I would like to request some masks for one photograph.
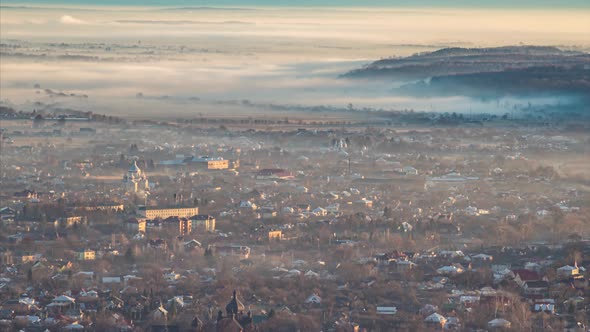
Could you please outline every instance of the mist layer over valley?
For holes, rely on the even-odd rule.
[[[196,8],[33,6],[3,5],[1,15],[2,103],[24,109],[72,109],[138,118],[163,116],[192,117],[213,112],[218,115],[233,116],[273,113],[277,109],[313,110],[320,106],[338,109],[412,110],[434,112],[481,112],[501,114],[526,107],[549,107],[579,105],[571,96],[546,93],[485,95],[450,91],[433,93],[412,85],[419,77],[406,77],[386,81],[369,79],[343,79],[342,75],[382,58],[400,57],[452,47],[476,48],[520,44],[557,46],[561,50],[583,53],[589,50],[587,12],[535,10],[523,20],[518,11],[482,10],[331,8]],[[555,26],[544,25],[547,20],[555,22]],[[496,24],[501,17],[503,25]]]

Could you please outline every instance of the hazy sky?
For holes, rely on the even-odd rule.
[[[412,1],[404,0],[292,0],[179,0],[57,0],[22,0],[18,1],[4,1],[4,3],[33,4],[66,4],[93,5],[154,6],[297,6],[348,7],[352,6],[359,7],[426,7],[449,8],[457,7],[472,8],[483,8],[487,7],[504,8],[590,8],[590,1],[586,0],[475,0],[416,0]]]

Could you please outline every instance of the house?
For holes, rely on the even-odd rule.
[[[9,299],[2,303],[2,307],[3,309],[7,309],[17,313],[21,313],[30,312],[34,307],[35,306],[31,303],[26,301],[21,301],[21,299]]]
[[[144,219],[134,218],[130,218],[125,222],[126,228],[135,233],[141,232],[144,233],[146,232],[146,220]]]
[[[412,232],[414,227],[410,224],[407,222],[405,221],[401,223],[401,224],[398,228],[398,230],[402,231],[404,233],[408,233]]]
[[[278,266],[272,269],[271,270],[271,271],[276,272],[285,273],[289,272],[289,270],[285,268],[279,267]]]
[[[192,223],[191,219],[189,219],[182,217],[178,217],[172,216],[163,220],[162,223],[163,226],[170,226],[173,228],[177,228],[178,230],[178,234],[182,236],[189,234],[192,232]]]
[[[72,308],[75,304],[75,299],[65,295],[61,295],[56,297],[55,297],[48,306],[61,307],[65,307]]]
[[[124,285],[128,285],[132,284],[137,285],[141,285],[143,282],[143,278],[135,276],[136,275],[127,275],[123,276]]]
[[[184,155],[177,155],[175,159],[166,160],[162,160],[159,162],[158,163],[159,166],[168,167],[175,167],[187,165],[186,164]]]
[[[306,193],[308,192],[308,188],[304,186],[296,186],[295,189],[298,192],[302,193]]]
[[[541,271],[542,267],[539,263],[533,262],[527,262],[524,266],[525,269],[528,270],[532,271],[539,272]]]
[[[361,199],[354,202],[356,206],[367,208],[372,208],[373,206],[373,201],[369,200],[365,198],[361,198]]]
[[[245,200],[246,199],[250,200],[255,199],[265,199],[267,198],[267,194],[265,192],[255,189],[246,194]]]
[[[201,248],[202,246],[202,244],[198,241],[194,239],[192,239],[183,243],[184,249],[187,251],[193,250],[196,248]]]
[[[185,163],[189,163],[194,164],[204,169],[211,170],[223,170],[229,168],[229,161],[221,157],[199,156],[201,157],[189,157],[182,161]]]
[[[34,199],[38,198],[38,194],[36,191],[32,190],[25,189],[25,190],[19,192],[15,192],[13,195],[14,197],[21,198],[30,199]]]
[[[83,261],[94,260],[96,259],[96,253],[94,250],[88,249],[80,249],[75,252],[75,259],[79,261]]]
[[[281,240],[283,235],[281,230],[272,230],[268,232],[268,237],[269,241],[276,240]]]
[[[305,301],[306,304],[314,304],[318,305],[321,304],[322,300],[317,294],[312,294],[312,295],[308,297]]]
[[[90,285],[93,280],[94,280],[95,274],[93,271],[80,271],[73,274],[73,277],[79,280],[85,284],[86,284]]]
[[[148,247],[153,249],[157,249],[166,250],[168,247],[166,241],[162,239],[151,239],[153,240],[148,240]]]
[[[445,324],[447,320],[445,317],[435,312],[425,318],[424,321],[426,324],[434,326],[439,326],[442,328]]]
[[[400,273],[404,273],[409,271],[417,267],[417,264],[414,263],[408,260],[397,260],[395,263],[396,268],[396,272]]]
[[[512,271],[514,275],[514,280],[520,287],[524,287],[524,286],[526,282],[535,281],[541,280],[541,276],[537,272],[529,270],[523,269],[518,269]]]
[[[180,274],[176,273],[172,271],[172,272],[164,274],[164,279],[168,282],[170,283],[178,281],[180,278]]]
[[[418,175],[418,170],[415,168],[411,166],[406,166],[401,169],[402,173],[406,174],[407,175]]]
[[[31,326],[39,326],[41,323],[41,318],[35,315],[24,315],[22,316],[16,316],[15,315],[14,320],[17,326],[24,326],[22,325]]]
[[[561,267],[557,269],[557,274],[562,277],[570,277],[575,276],[580,274],[580,270],[577,265],[577,261],[575,264],[574,262],[574,266],[566,265]]]
[[[93,290],[88,291],[82,290],[78,295],[79,298],[88,300],[89,299],[97,299],[98,297],[98,292]]]
[[[359,286],[362,288],[368,288],[373,286],[377,282],[376,278],[372,277],[367,277],[369,278],[366,278],[361,281]]]
[[[303,273],[299,270],[295,269],[292,269],[288,271],[287,276],[288,277],[297,277],[301,275]]]
[[[103,284],[120,284],[121,282],[121,277],[102,277],[102,279],[101,279]]]
[[[394,306],[378,306],[376,309],[376,313],[379,315],[395,315],[397,312],[397,308]]]
[[[262,219],[269,219],[274,218],[277,216],[277,212],[272,208],[264,207],[260,209]]]
[[[82,134],[95,134],[97,132],[96,129],[88,127],[83,127],[79,128],[79,133]]]
[[[333,203],[329,205],[324,209],[329,213],[334,214],[335,214],[339,213],[340,205],[339,203]]]
[[[419,308],[419,313],[426,316],[436,312],[437,310],[438,312],[438,306],[431,304],[425,304],[420,310]]]
[[[9,243],[16,244],[18,244],[22,242],[25,236],[24,234],[18,233],[17,234],[9,235],[8,238]]]
[[[0,249],[0,264],[5,265],[5,264],[8,265],[13,264],[14,258],[11,251],[2,249]]]
[[[83,206],[77,206],[76,209],[79,210],[83,210],[89,212],[100,211],[104,211],[121,212],[125,209],[123,204],[111,203],[104,203],[106,204],[102,204]]]
[[[327,214],[327,210],[320,207],[318,207],[313,210],[312,209],[312,213],[316,216],[326,216]]]
[[[467,308],[471,308],[473,307],[480,302],[480,298],[479,296],[469,295],[461,295],[459,298],[459,303],[464,306],[463,307]]]
[[[464,210],[467,215],[472,216],[479,216],[479,209],[477,207],[471,206],[469,206]]]
[[[283,169],[263,169],[259,171],[256,174],[255,178],[259,180],[274,180],[278,179],[285,180],[294,178],[293,174]]]
[[[150,319],[158,321],[167,321],[168,311],[161,306],[150,312],[149,317],[151,318]]]
[[[32,272],[35,274],[39,274],[39,273],[44,275],[48,273],[49,273],[49,271],[53,269],[53,266],[46,261],[42,260],[36,260],[31,267]]]
[[[247,210],[253,210],[257,209],[257,205],[254,203],[250,201],[246,200],[247,201],[240,201],[239,206],[240,209]]]
[[[179,308],[183,308],[187,306],[187,304],[185,301],[185,297],[183,296],[174,296],[174,297],[170,299],[167,301],[169,306],[174,305],[178,307]]]
[[[137,287],[131,286],[126,286],[118,293],[120,293],[122,297],[127,298],[130,296],[139,294],[139,291]]]
[[[144,239],[145,237],[145,233],[140,232],[136,234],[135,234],[132,239],[136,241],[139,241]]]
[[[338,200],[340,197],[338,193],[331,191],[326,194],[326,195],[328,199],[334,200]]]
[[[0,309],[0,322],[3,321],[8,321],[12,320],[15,314],[14,310],[8,309]]]
[[[533,306],[533,311],[536,312],[544,312],[552,314],[555,313],[555,300],[553,299],[542,299],[538,300],[535,300]]]
[[[542,280],[539,280],[535,281],[529,281],[525,282],[523,287],[525,294],[530,296],[533,295],[542,295],[544,294],[548,291],[549,287],[549,283],[546,281]]]
[[[512,323],[502,318],[497,318],[492,320],[487,323],[489,329],[496,330],[510,329]]]
[[[472,265],[476,267],[489,266],[493,261],[493,256],[481,253],[470,257],[472,261]]]
[[[447,317],[447,320],[444,326],[444,329],[447,330],[457,330],[460,326],[460,322],[458,317]]]
[[[222,256],[236,256],[242,259],[248,259],[251,251],[250,247],[241,245],[223,245],[219,246],[214,246],[215,252],[216,254]]]
[[[568,320],[566,323],[565,328],[562,330],[565,332],[587,332],[586,326],[581,322],[574,320]]]
[[[82,216],[70,216],[72,217],[68,217],[62,218],[60,219],[60,223],[64,228],[68,228],[73,227],[76,225],[82,225],[87,223],[87,218]]]
[[[64,283],[68,281],[69,277],[68,275],[60,273],[57,273],[51,277],[52,280],[59,283]]]
[[[78,321],[83,319],[84,317],[84,313],[79,309],[70,309],[66,311],[64,316],[71,321]]]
[[[309,204],[297,204],[297,210],[300,212],[307,212],[311,211],[311,205]]]
[[[379,264],[384,265],[388,265],[394,262],[405,260],[407,260],[407,256],[404,252],[400,252],[400,251],[395,250],[389,253],[379,253],[375,255],[375,259]]]
[[[464,268],[458,264],[454,265],[444,266],[436,270],[438,274],[449,275],[459,274],[464,272]]]
[[[194,216],[190,218],[192,222],[194,227],[198,229],[203,230],[206,232],[214,232],[216,227],[216,220],[213,216],[204,214],[200,214]]]
[[[15,221],[14,220],[16,216],[16,212],[15,210],[8,207],[2,207],[4,208],[0,208],[0,221],[6,222],[13,221]]]
[[[20,253],[12,256],[13,264],[24,264],[29,262],[33,262],[37,260],[37,255],[33,254],[25,253]]]

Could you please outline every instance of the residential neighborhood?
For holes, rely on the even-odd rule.
[[[376,127],[369,131],[355,126],[337,129],[328,124],[308,130],[282,123],[281,130],[250,130],[239,124],[222,129],[209,125],[136,123],[131,129],[126,121],[108,123],[95,120],[65,124],[58,135],[51,132],[52,124],[34,127],[26,115],[2,121],[1,223],[0,331],[269,331],[587,331],[589,327],[590,214],[587,169],[576,169],[538,157],[539,148],[557,158],[587,149],[587,135],[574,131],[555,136],[553,128],[506,129],[499,127],[468,129],[416,126],[417,130]],[[94,128],[94,132],[80,136],[80,126]],[[176,164],[165,160],[184,160]]]

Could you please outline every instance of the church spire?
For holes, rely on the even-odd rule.
[[[236,290],[234,290],[232,295],[232,299],[230,301],[226,306],[226,309],[228,317],[231,317],[237,314],[238,312],[238,305],[237,294]]]

